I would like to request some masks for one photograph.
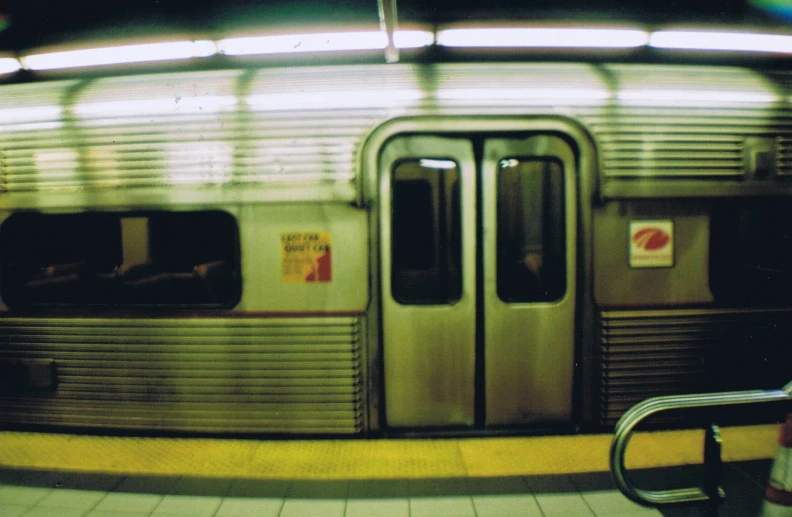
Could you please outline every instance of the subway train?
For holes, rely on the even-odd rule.
[[[379,64],[371,59],[287,62],[215,56],[211,66],[170,66],[29,73],[0,84],[0,416],[3,428],[97,430],[101,432],[352,436],[607,431],[631,405],[655,395],[781,387],[792,373],[792,74],[768,61],[622,60],[618,55],[560,54],[553,60],[493,54],[462,59],[431,58]]]

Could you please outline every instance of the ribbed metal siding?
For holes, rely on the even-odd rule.
[[[769,113],[765,110],[733,109],[647,108],[638,109],[618,108],[612,118],[593,122],[592,127],[598,138],[602,155],[603,173],[606,178],[741,178],[744,174],[744,142],[747,137],[764,137],[778,140],[779,172],[788,174],[791,164],[792,112],[779,110]]]
[[[6,424],[23,424],[210,432],[356,433],[362,430],[362,393],[360,363],[360,322],[357,318],[118,319],[4,318],[0,321],[0,359],[54,359],[58,382],[55,392],[7,394],[0,398],[0,417]]]
[[[353,184],[356,150],[365,131],[386,117],[383,108],[339,111],[322,103],[325,93],[302,93],[306,84],[300,76],[281,88],[298,96],[288,106],[282,97],[270,105],[252,100],[277,92],[282,72],[250,73],[231,71],[99,79],[66,85],[39,99],[31,92],[32,104],[60,109],[58,116],[30,129],[17,123],[0,130],[0,184],[5,192],[92,191],[121,188],[194,187],[248,188],[276,183],[340,184]],[[4,87],[16,96],[23,96],[25,85]],[[309,77],[317,84],[327,86],[315,73]],[[61,98],[53,103],[53,96]]]
[[[662,395],[746,389],[770,388],[787,382],[782,378],[789,375],[788,365],[781,362],[790,355],[783,352],[785,331],[778,330],[792,317],[791,310],[764,311],[758,310],[692,310],[680,311],[601,312],[601,425],[613,425],[623,413],[633,405],[647,398]]]
[[[632,110],[620,109],[610,124],[595,125],[595,131],[598,135],[602,157],[603,171],[608,178],[677,177],[741,177],[743,173],[743,138],[739,135],[740,131],[726,120],[723,112],[697,113],[694,119],[688,110],[678,110],[674,113],[669,110]],[[713,133],[704,118],[710,121],[721,119],[723,134]],[[752,120],[749,112],[742,122],[750,125]]]
[[[373,65],[180,73],[3,86],[0,104],[0,188],[8,192],[87,191],[168,186],[185,187],[262,187],[274,183],[314,183],[328,185],[354,185],[357,153],[367,132],[392,117],[421,115],[559,115],[579,120],[592,131],[600,150],[605,178],[736,178],[743,174],[743,139],[758,136],[779,139],[781,170],[787,171],[792,120],[786,76],[768,76],[742,68],[563,64],[455,64],[427,65]],[[343,195],[354,199],[354,190],[348,188]]]
[[[774,84],[771,79],[751,70],[723,67],[686,67],[627,65],[607,65],[606,69],[613,81],[615,102],[606,117],[591,119],[590,124],[597,138],[602,155],[603,173],[606,179],[669,178],[741,178],[744,173],[743,146],[747,137],[792,137],[792,116],[782,85]]]

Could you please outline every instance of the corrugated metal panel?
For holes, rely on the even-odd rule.
[[[792,315],[791,310],[690,310],[676,311],[604,312],[601,316],[601,352],[602,356],[601,425],[613,425],[624,412],[636,403],[654,396],[689,393],[769,388],[788,382],[788,366],[782,359],[790,354],[781,352],[783,336],[779,329],[779,322],[787,322]]]
[[[741,178],[744,174],[744,142],[747,137],[777,138],[788,141],[792,134],[792,112],[742,109],[682,108],[618,108],[611,119],[593,121],[592,127],[597,137],[602,156],[603,173],[606,179],[615,178]]]
[[[324,102],[308,110],[293,106],[260,112],[246,100],[255,97],[255,72],[232,71],[110,78],[86,81],[61,94],[63,116],[58,118],[58,127],[47,132],[23,131],[21,126],[0,134],[0,170],[5,191],[11,193],[66,191],[98,191],[121,188],[198,188],[212,186],[226,190],[278,184],[328,185],[330,197],[337,197],[340,191],[347,201],[355,198],[354,189],[338,190],[337,184],[353,185],[354,181],[354,157],[361,138],[370,127],[384,117],[382,110],[350,113],[329,112]],[[292,91],[299,84],[291,82]]]
[[[610,65],[605,67],[613,80],[615,101],[613,109],[603,118],[590,121],[602,153],[603,173],[606,179],[669,178],[740,178],[744,175],[743,148],[745,138],[758,136],[774,138],[780,135],[792,135],[792,114],[777,86],[764,76],[751,70],[723,67],[681,67],[634,65]]]
[[[362,428],[362,391],[360,367],[360,321],[356,318],[125,319],[4,318],[0,327],[0,360],[54,359],[58,382],[55,392],[6,394],[0,401],[0,412],[4,423],[211,432],[358,433]]]
[[[248,193],[274,185],[316,185],[326,190],[326,199],[356,200],[356,156],[367,133],[390,118],[421,115],[558,115],[577,119],[591,130],[601,150],[602,173],[606,179],[665,178],[740,178],[743,173],[742,143],[746,137],[792,138],[792,112],[785,75],[764,75],[748,69],[723,67],[525,63],[434,64],[430,65],[370,65],[176,73],[4,86],[0,115],[0,188],[9,193],[104,192],[122,188],[215,188],[220,196],[236,189]]]

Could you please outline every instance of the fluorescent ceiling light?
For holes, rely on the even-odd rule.
[[[37,54],[26,56],[21,59],[24,68],[32,70],[45,70],[120,64],[186,59],[198,57],[207,57],[216,53],[216,46],[214,42],[206,40],[188,41],[121,46]]]
[[[21,69],[21,64],[17,59],[13,58],[0,58],[0,74],[4,74],[13,73]]]
[[[231,55],[249,55],[357,50],[374,50],[385,49],[388,40],[384,33],[377,31],[349,32],[327,33],[301,34],[234,38],[224,39],[218,42],[218,48],[220,53]],[[426,31],[396,31],[394,35],[394,44],[400,49],[421,47],[431,45],[433,41],[433,33]]]
[[[617,97],[620,101],[632,101],[641,103],[654,101],[677,103],[681,102],[704,103],[732,102],[737,103],[770,103],[780,101],[777,96],[769,93],[733,91],[681,90],[664,90],[643,89],[639,90],[626,90],[618,92]]]
[[[638,30],[616,29],[549,29],[521,28],[494,28],[492,29],[447,29],[439,32],[437,38],[438,45],[449,47],[503,47],[520,48],[543,47],[568,48],[625,48],[640,47],[646,45],[649,39],[648,32]]]
[[[708,50],[752,52],[792,53],[792,36],[744,33],[719,32],[681,31],[660,31],[652,34],[649,43],[651,47],[671,49]]]

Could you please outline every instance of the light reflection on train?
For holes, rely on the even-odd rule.
[[[5,117],[0,134],[0,290],[3,306],[0,344],[3,390],[0,411],[7,426],[175,432],[313,434],[441,433],[452,430],[476,433],[608,428],[632,403],[661,394],[780,386],[788,380],[792,242],[783,221],[789,220],[792,127],[781,74],[727,67],[562,63],[441,63],[217,70],[47,81],[3,86]]]

